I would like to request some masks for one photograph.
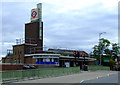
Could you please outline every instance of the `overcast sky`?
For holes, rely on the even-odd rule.
[[[7,0],[3,2],[2,3],[2,56],[6,55],[7,51],[7,47],[8,48],[12,49],[12,45],[15,45],[16,39],[17,38],[24,38],[25,24],[26,23],[30,22],[31,10],[32,9],[37,7],[36,4],[38,3],[42,3],[42,14],[44,25],[44,44],[46,47],[53,48],[61,48],[76,49],[80,49],[88,52],[92,51],[92,47],[96,44],[98,44],[99,34],[101,32],[106,32],[106,34],[102,34],[101,38],[102,37],[103,37],[109,40],[113,43],[118,42],[118,1],[116,0],[67,0],[37,0],[34,2],[27,2],[27,0],[21,0],[21,2],[16,2],[17,0],[16,1],[12,0],[14,2],[6,2]]]

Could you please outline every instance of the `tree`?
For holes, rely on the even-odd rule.
[[[114,43],[112,43],[112,56],[111,56],[114,61],[116,57],[117,58],[119,57],[117,56],[119,51],[118,48],[119,48],[118,44]]]
[[[93,47],[94,51],[93,52],[94,56],[98,56],[99,54],[99,50],[98,45],[96,45]]]
[[[110,54],[110,50],[108,48],[110,45],[110,41],[106,39],[102,38],[101,37],[99,45],[96,45],[93,47],[94,51],[93,50],[94,56],[99,56],[100,54],[100,49],[102,54],[103,53]]]
[[[107,56],[111,56],[111,50],[107,48],[107,49],[104,50],[104,52]]]
[[[114,66],[115,65],[115,61],[112,59],[110,59],[109,64],[110,66]]]
[[[100,41],[99,48],[100,46],[103,53],[106,49],[109,49],[108,48],[110,45],[110,41],[107,39],[101,38]],[[107,51],[108,51],[109,50],[107,50]]]
[[[109,62],[110,68],[110,70],[113,70],[113,66],[115,65],[115,61],[112,59],[111,58]]]
[[[100,55],[99,57],[100,54],[100,50],[102,55],[104,52],[105,54],[110,55],[110,51],[111,52],[108,48],[110,45],[111,44],[109,40],[107,39],[101,38],[99,44],[100,45],[96,45],[92,48],[94,49],[93,52],[95,57],[99,62],[100,59]],[[103,56],[101,56],[101,57],[103,61]]]
[[[100,59],[100,55],[99,57],[100,53],[100,49],[101,50],[101,54],[106,54],[105,58],[106,57],[112,59],[110,62],[111,62],[115,61],[116,57],[118,60],[119,56],[118,58],[119,51],[119,47],[117,43],[112,43],[107,39],[101,38],[99,44],[100,45],[94,45],[93,50],[94,48],[93,53],[95,57],[99,62]],[[109,49],[109,46],[112,45],[112,49]],[[101,56],[101,57],[103,61],[103,56]]]

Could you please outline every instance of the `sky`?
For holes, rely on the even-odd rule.
[[[9,2],[6,0],[4,0],[0,3],[2,4],[1,15],[0,13],[1,19],[1,31],[2,41],[0,41],[0,46],[2,46],[2,57],[6,56],[7,50],[8,49],[12,49],[12,45],[16,45],[16,39],[19,38],[24,38],[25,28],[25,23],[29,23],[30,21],[31,13],[31,9],[36,8],[38,3],[42,3],[42,20],[44,24],[43,30],[44,36],[43,42],[45,47],[50,48],[57,48],[72,49],[76,49],[83,50],[89,53],[93,50],[92,47],[97,44],[98,44],[99,38],[99,33],[103,32],[107,32],[106,33],[101,35],[102,38],[105,38],[109,40],[113,43],[117,43],[118,41],[118,0],[108,0],[110,1],[104,0],[34,0],[34,2],[30,0],[10,0]]]

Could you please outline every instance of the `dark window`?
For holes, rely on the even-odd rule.
[[[17,59],[17,63],[19,63],[19,59]]]
[[[41,57],[40,62],[43,62],[43,58],[42,59]]]
[[[54,62],[58,62],[58,59],[56,58],[55,57]]]
[[[50,58],[50,62],[52,62],[52,58]]]
[[[21,50],[20,53],[21,54],[22,54]]]
[[[20,58],[20,62],[21,64],[21,60]]]
[[[16,63],[16,58],[14,62]]]
[[[39,62],[39,58],[37,58],[36,62]]]

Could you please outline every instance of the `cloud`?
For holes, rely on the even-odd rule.
[[[43,3],[43,7],[42,9],[43,11],[42,16],[43,14],[44,30],[44,45],[51,47],[56,47],[82,49],[84,49],[89,52],[92,48],[92,46],[98,43],[99,33],[102,32],[108,32],[105,34],[101,36],[104,37],[108,39],[112,42],[117,42],[118,32],[118,27],[117,18],[118,20],[117,13],[117,7],[118,1],[112,0],[107,1],[103,0],[91,0],[93,1],[87,0],[61,0],[40,0],[39,2]],[[3,27],[2,26],[3,38],[3,42],[10,42],[11,44],[7,44],[5,48],[9,47],[13,48],[10,46],[13,42],[14,44],[16,38],[20,38],[24,37],[25,22],[26,23],[30,22],[30,12],[32,8],[36,8],[36,5],[38,2],[37,0],[34,1],[36,2],[29,2],[28,4],[27,0],[25,1],[27,2],[4,2],[2,5],[2,19],[3,19],[2,23]],[[2,51],[5,53],[5,50]]]

